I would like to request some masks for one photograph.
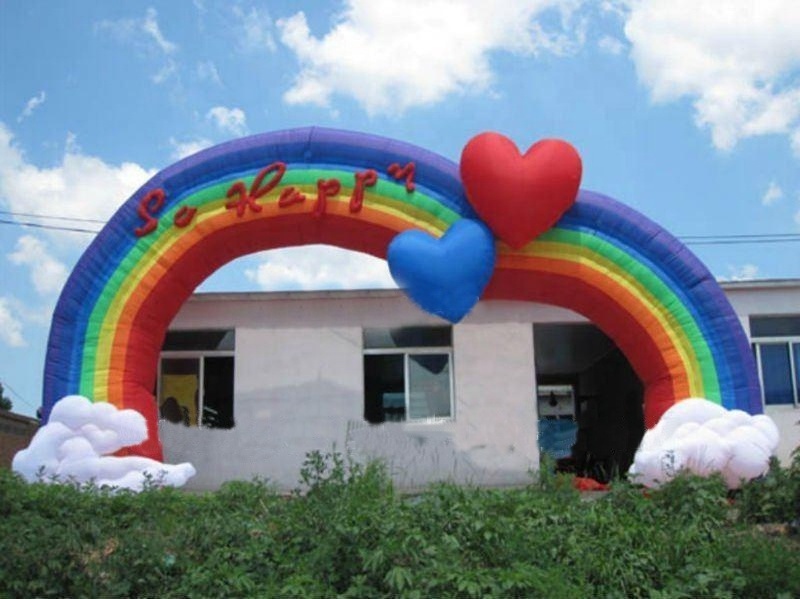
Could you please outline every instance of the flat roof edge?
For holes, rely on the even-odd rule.
[[[392,289],[365,289],[343,290],[304,290],[282,291],[257,291],[235,292],[201,292],[193,294],[188,301],[194,302],[228,300],[249,301],[273,301],[293,299],[341,299],[375,297],[396,297],[405,295],[402,290],[396,288]]]
[[[296,299],[326,299],[391,298],[405,295],[400,288],[383,288],[381,289],[342,289],[320,290],[266,291],[237,291],[215,292],[199,292],[192,295],[189,301],[196,302],[227,300],[250,301],[273,301]],[[757,289],[764,288],[800,288],[800,279],[787,278],[783,279],[722,280],[718,281],[723,290]]]
[[[800,288],[800,279],[790,278],[782,279],[759,279],[737,280],[726,280],[718,281],[723,290],[747,289],[766,288]]]

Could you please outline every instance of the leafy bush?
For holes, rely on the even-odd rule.
[[[793,452],[791,465],[787,468],[781,468],[777,459],[773,457],[770,463],[769,472],[765,476],[746,483],[740,491],[736,499],[740,517],[747,521],[754,522],[774,522],[793,523],[796,527],[800,527],[800,447]]]
[[[769,538],[731,517],[722,482],[681,476],[658,492],[644,493],[638,488],[620,482],[604,497],[588,502],[572,489],[569,478],[545,475],[525,489],[495,490],[440,484],[415,497],[396,495],[381,464],[356,465],[335,452],[309,454],[301,472],[301,489],[287,498],[262,481],[227,483],[218,492],[202,494],[154,488],[138,494],[83,487],[26,483],[8,471],[0,471],[0,596],[121,596],[440,597],[757,597],[800,596],[800,546],[795,538]]]

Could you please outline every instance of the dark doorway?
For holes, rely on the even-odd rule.
[[[627,360],[611,339],[592,324],[536,324],[534,328],[535,357],[537,380],[537,401],[540,451],[556,459],[557,469],[572,472],[604,482],[627,472],[644,432],[643,401],[643,386]]]

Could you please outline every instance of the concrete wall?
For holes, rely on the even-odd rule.
[[[199,472],[189,485],[195,488],[215,488],[224,481],[262,476],[285,489],[296,487],[302,462],[307,451],[337,449],[358,459],[379,458],[385,460],[397,485],[413,489],[438,479],[494,485],[527,483],[530,470],[539,468],[536,415],[533,322],[586,322],[582,317],[564,309],[532,303],[500,301],[481,302],[463,322],[453,327],[455,410],[453,421],[437,423],[401,423],[367,424],[363,418],[363,374],[362,327],[441,325],[442,321],[419,310],[397,291],[260,294],[211,294],[193,297],[183,308],[170,327],[174,329],[236,328],[234,430],[197,429],[161,422],[161,433],[167,462],[192,461]],[[750,313],[771,314],[800,313],[800,284],[764,289],[754,284],[729,284],[726,290],[747,331]],[[781,406],[766,408],[781,429],[782,441],[778,456],[787,463],[791,450],[800,444],[800,410]]]
[[[739,317],[744,329],[751,338],[749,318],[753,315],[800,315],[800,281],[767,282],[763,281],[745,281],[725,284],[726,294]],[[781,442],[776,454],[783,464],[789,464],[793,450],[800,446],[800,409],[794,406],[765,406],[765,411],[777,424],[781,434]]]
[[[257,476],[268,478],[288,489],[295,483],[306,451],[313,449],[329,450],[335,446],[341,450],[345,447],[347,423],[360,418],[363,410],[362,387],[361,330],[356,328],[297,329],[276,329],[238,328],[236,332],[234,428],[230,430],[200,429],[162,423],[162,434],[168,461],[191,461],[199,471],[192,483],[196,488],[214,488],[226,480],[251,478]]]
[[[780,434],[780,443],[776,455],[783,465],[788,465],[791,461],[791,455],[795,448],[800,447],[800,410],[794,406],[784,405],[779,406],[765,406],[765,413],[772,418],[778,427]]]
[[[235,375],[235,428],[227,430],[189,428],[161,421],[161,435],[167,462],[191,461],[199,472],[189,485],[199,489],[214,488],[226,480],[264,476],[286,490],[296,486],[303,459],[308,451],[337,449],[360,460],[374,458],[385,460],[397,485],[413,489],[440,479],[496,485],[524,484],[539,461],[533,361],[533,320],[575,321],[581,318],[565,310],[527,303],[491,302],[479,306],[470,317],[453,329],[455,412],[453,420],[439,423],[388,423],[373,425],[364,422],[362,328],[443,324],[439,320],[419,310],[397,291],[362,294],[306,294],[197,296],[187,303],[171,326],[175,329],[236,328]]]
[[[743,324],[745,330],[749,335],[749,315],[800,315],[800,281],[774,282],[744,281],[735,283],[726,283],[723,287],[728,298]]]

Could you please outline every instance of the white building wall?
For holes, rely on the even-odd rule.
[[[308,450],[336,450],[359,459],[384,459],[397,485],[411,489],[439,479],[497,485],[526,483],[539,461],[535,389],[533,322],[586,322],[581,316],[564,309],[532,303],[499,301],[480,303],[462,323],[453,327],[455,410],[453,421],[432,424],[412,423],[367,424],[364,420],[362,328],[445,324],[440,320],[419,310],[398,291],[257,294],[213,294],[196,296],[186,303],[172,324],[171,329],[236,328],[234,430],[197,429],[161,422],[161,435],[167,462],[192,461],[199,471],[189,486],[203,489],[214,488],[226,480],[265,477],[285,490],[297,486],[300,467]],[[757,285],[729,284],[725,289],[747,332],[750,314],[800,314],[800,284],[793,287],[765,290]],[[783,436],[778,456],[786,463],[792,449],[800,444],[800,411],[790,406],[770,406],[765,410],[777,423]]]
[[[466,452],[473,466],[480,471],[480,480],[495,484],[529,482],[522,474],[538,468],[539,456],[535,388],[533,329],[532,324],[511,322],[491,325],[479,324],[463,324],[454,328],[457,410],[456,446]]]
[[[728,298],[739,317],[745,331],[751,340],[750,316],[800,315],[800,281],[745,281],[734,283],[727,283],[724,287]],[[781,440],[776,455],[784,465],[788,465],[791,460],[792,451],[800,446],[800,410],[797,406],[779,405],[767,405],[764,410],[775,422],[780,432]]]
[[[495,485],[525,484],[539,463],[533,348],[533,320],[568,322],[582,319],[574,313],[557,308],[521,302],[489,302],[481,305],[462,323],[453,328],[455,410],[453,421],[438,423],[385,423],[375,426],[364,421],[362,328],[446,324],[414,307],[399,291],[364,294],[228,294],[195,297],[186,304],[171,325],[171,329],[236,328],[234,429],[228,430],[190,428],[162,421],[160,427],[166,462],[191,461],[199,471],[189,486],[198,489],[213,489],[225,481],[260,476],[287,490],[296,486],[304,456],[311,450],[329,451],[335,449],[359,460],[378,459],[385,461],[396,483],[403,488],[417,488],[439,479]]]

